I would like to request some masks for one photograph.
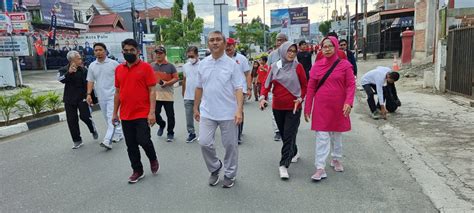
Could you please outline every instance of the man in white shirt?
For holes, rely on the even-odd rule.
[[[233,38],[228,38],[227,40],[226,51],[227,56],[228,56],[234,60],[235,60],[238,65],[239,65],[240,71],[244,74],[245,78],[241,80],[243,80],[243,86],[244,100],[247,96],[248,100],[250,100],[252,92],[252,81],[249,63],[248,59],[244,56],[243,55],[236,52],[236,42]],[[242,142],[241,136],[242,136],[244,121],[244,115],[243,118],[242,122],[239,126],[238,143],[241,144]]]
[[[362,78],[361,83],[367,95],[367,101],[371,111],[373,119],[378,119],[380,118],[374,98],[374,94],[377,94],[378,98],[378,105],[380,105],[380,111],[382,118],[386,119],[387,112],[394,112],[402,104],[398,98],[395,86],[395,82],[399,79],[400,75],[396,72],[391,72],[391,68],[379,66],[377,68],[366,73]]]
[[[224,177],[223,188],[231,188],[234,184],[238,166],[238,126],[242,122],[243,100],[243,75],[237,63],[224,53],[226,46],[225,36],[219,31],[214,31],[209,33],[208,40],[208,46],[211,52],[211,56],[207,57],[201,61],[198,70],[198,81],[195,96],[194,117],[200,124],[199,132],[200,138],[199,142],[205,162],[210,173],[209,184],[213,186],[217,185],[219,181],[219,171],[224,167]],[[218,158],[214,144],[215,142],[215,133],[218,126],[221,131],[221,138],[223,146],[225,150],[224,163]]]
[[[188,59],[186,64],[183,65],[183,76],[182,89],[182,93],[184,100],[185,111],[187,126],[187,130],[189,135],[185,142],[190,143],[196,141],[197,137],[195,133],[193,113],[195,91],[197,83],[197,74],[199,66],[199,62],[198,48],[195,46],[190,46],[187,50],[186,54]]]
[[[107,124],[107,132],[104,137],[103,143],[99,144],[107,149],[112,149],[112,142],[117,142],[123,139],[123,132],[120,124],[112,124],[112,117],[114,105],[115,84],[115,70],[119,63],[106,57],[106,51],[107,53],[106,45],[102,43],[96,43],[93,48],[96,60],[89,65],[89,71],[87,77],[88,84],[87,85],[87,102],[92,106],[92,96],[91,96],[93,88],[94,88],[105,120]]]

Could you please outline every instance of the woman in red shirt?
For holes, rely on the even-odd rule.
[[[306,93],[307,81],[305,71],[302,65],[297,62],[296,58],[297,48],[296,44],[285,42],[280,47],[278,51],[281,59],[272,64],[264,85],[263,84],[260,99],[260,108],[263,110],[268,104],[267,100],[270,90],[273,94],[272,109],[280,133],[283,141],[279,171],[281,179],[288,179],[289,175],[287,169],[291,162],[296,162],[299,156],[296,144],[296,137],[300,123],[301,111],[301,105]]]

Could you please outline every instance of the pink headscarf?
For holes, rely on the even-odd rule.
[[[317,79],[321,79],[331,67],[338,58],[339,58],[338,53],[339,47],[338,40],[336,37],[331,36],[324,38],[321,42],[321,47],[323,47],[323,44],[325,40],[329,39],[334,46],[334,53],[333,55],[329,57],[325,57],[316,61],[316,62],[312,67],[310,71],[310,78]],[[351,67],[352,66],[347,60],[343,59],[342,58],[340,62],[339,63],[335,68],[333,72],[337,72],[339,70],[344,70]]]

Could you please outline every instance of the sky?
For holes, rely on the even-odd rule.
[[[327,13],[326,5],[329,5],[329,15],[331,15],[331,11],[335,9],[335,3],[337,4],[337,8],[340,12],[341,8],[345,11],[345,0],[269,0],[265,0],[266,5],[266,23],[270,25],[270,10],[279,8],[308,7],[310,23],[319,22],[326,19]],[[213,27],[214,18],[213,11],[213,0],[184,0],[184,2],[192,1],[195,5],[197,16],[203,18],[205,23],[205,27]],[[263,17],[263,0],[248,0],[248,10],[244,13],[247,15],[244,19],[244,23],[258,16]],[[236,8],[236,0],[225,0],[229,7],[229,25],[233,25],[241,22],[240,13]],[[103,0],[112,8],[116,10],[130,10],[130,0]],[[148,0],[148,7],[152,7],[156,6],[166,8],[170,8],[174,1],[172,0]],[[347,0],[350,7],[349,9],[351,14],[355,14],[355,0]],[[373,9],[373,4],[377,2],[376,0],[367,0],[368,4],[368,9],[369,11]],[[137,8],[143,8],[144,4],[143,0],[135,0]],[[327,4],[323,3],[323,1],[330,1],[333,3]],[[359,7],[361,7],[360,2],[362,1],[359,0]]]

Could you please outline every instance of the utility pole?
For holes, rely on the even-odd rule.
[[[150,24],[149,15],[147,4],[147,0],[144,0],[145,13],[146,25],[147,29],[147,33],[152,33],[151,30]]]
[[[365,60],[367,60],[367,26],[368,28],[367,23],[367,0],[364,0],[364,35],[363,58]]]
[[[351,41],[350,36],[351,38],[351,24],[350,26],[351,22],[350,17],[349,6],[347,2],[347,0],[345,0],[346,12],[348,27],[347,35],[348,35],[347,39],[348,43],[347,46],[348,44],[348,49],[350,49]]]
[[[357,61],[358,51],[358,19],[359,21],[358,16],[359,18],[358,13],[358,1],[360,0],[356,0],[355,3],[355,11],[356,9],[355,16],[355,21],[354,28],[355,32],[354,45],[356,59]]]
[[[135,7],[135,1],[133,0],[131,0],[131,9],[132,23],[133,37],[135,41],[137,38],[136,26]]]
[[[263,0],[263,21],[264,27],[263,25],[264,29],[264,51],[267,51],[267,44],[266,29],[266,18],[265,3],[266,0]]]

